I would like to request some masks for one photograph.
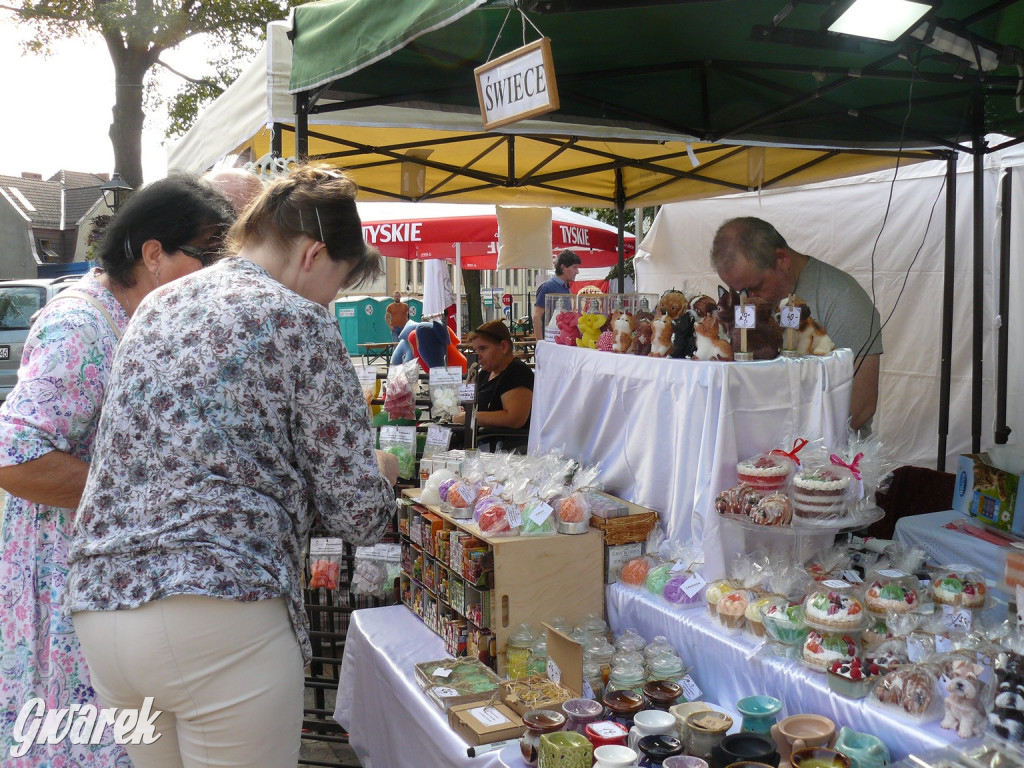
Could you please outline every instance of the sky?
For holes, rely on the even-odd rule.
[[[113,152],[108,134],[114,97],[113,66],[102,40],[98,35],[59,41],[50,57],[22,52],[21,43],[31,34],[29,29],[14,22],[10,14],[0,11],[0,72],[4,73],[0,86],[2,104],[0,124],[0,174],[20,176],[22,172],[40,173],[46,179],[61,169],[109,174],[113,169]],[[163,146],[166,119],[159,115],[147,115],[143,138],[143,168],[145,180],[150,181],[166,176],[166,152]],[[178,70],[199,75],[206,58],[197,45],[190,54],[189,49],[167,52],[167,61]],[[177,90],[178,78],[168,74],[160,78],[164,92],[169,95]]]

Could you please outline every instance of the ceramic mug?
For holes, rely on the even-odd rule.
[[[617,745],[604,745],[595,749],[593,754],[596,761],[593,768],[634,768],[638,758],[638,753],[628,747]]]
[[[685,750],[689,751],[689,730],[686,724],[686,718],[691,714],[698,712],[712,710],[711,706],[701,701],[696,701],[692,702],[686,702],[675,705],[669,708],[669,712],[675,717],[676,723],[676,734],[680,739],[684,746]]]
[[[799,714],[786,717],[771,728],[771,735],[775,742],[780,756],[780,762],[784,763],[789,760],[793,751],[809,746],[829,746],[835,734],[835,723],[826,717],[812,714]]]
[[[834,745],[835,750],[844,754],[850,759],[852,768],[882,768],[890,762],[891,758],[887,745],[875,735],[855,731],[847,726],[843,726],[840,730]]]
[[[675,717],[666,711],[652,709],[639,712],[634,716],[634,725],[630,728],[627,740],[627,745],[630,749],[637,750],[640,738],[650,735],[667,735],[676,736]]]

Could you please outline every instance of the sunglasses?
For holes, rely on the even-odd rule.
[[[217,261],[221,258],[221,252],[219,248],[203,248],[187,245],[181,245],[178,250],[188,256],[199,261],[203,267],[209,266]]]

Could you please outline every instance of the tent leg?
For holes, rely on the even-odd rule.
[[[942,313],[942,329],[940,359],[940,402],[936,467],[937,471],[945,471],[949,425],[950,393],[951,382],[954,290],[955,281],[956,227],[956,179],[957,157],[956,153],[948,153],[947,158],[946,178],[945,245]]]
[[[1007,443],[1011,431],[1006,420],[1008,364],[1009,308],[1010,249],[1012,200],[1012,176],[1010,171],[1005,171],[1001,183],[1001,202],[1002,212],[1000,224],[999,301],[999,314],[1000,322],[997,345],[997,371],[996,414],[994,443],[1002,445]]]
[[[625,216],[625,195],[621,169],[617,168],[615,172],[616,194],[617,228],[618,232],[617,247],[618,260],[617,264],[618,274],[618,293],[625,294],[625,273],[624,240]]]
[[[296,139],[296,158],[300,163],[308,158],[309,139],[308,130],[308,122],[309,96],[307,92],[299,92],[296,96],[296,122],[295,127]]]
[[[983,369],[984,334],[984,214],[984,138],[976,133],[973,148],[973,328],[972,403],[972,452],[976,453],[980,451],[982,427]]]

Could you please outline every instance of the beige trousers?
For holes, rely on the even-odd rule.
[[[289,620],[284,598],[247,603],[199,596],[180,595],[161,599],[130,610],[76,612],[73,618],[89,666],[93,684],[104,707],[142,709],[145,697],[153,697],[152,711],[160,711],[153,730],[161,736],[151,744],[125,745],[135,768],[189,768],[233,766],[249,768],[286,768],[298,765],[303,709],[303,668],[300,649]]]

